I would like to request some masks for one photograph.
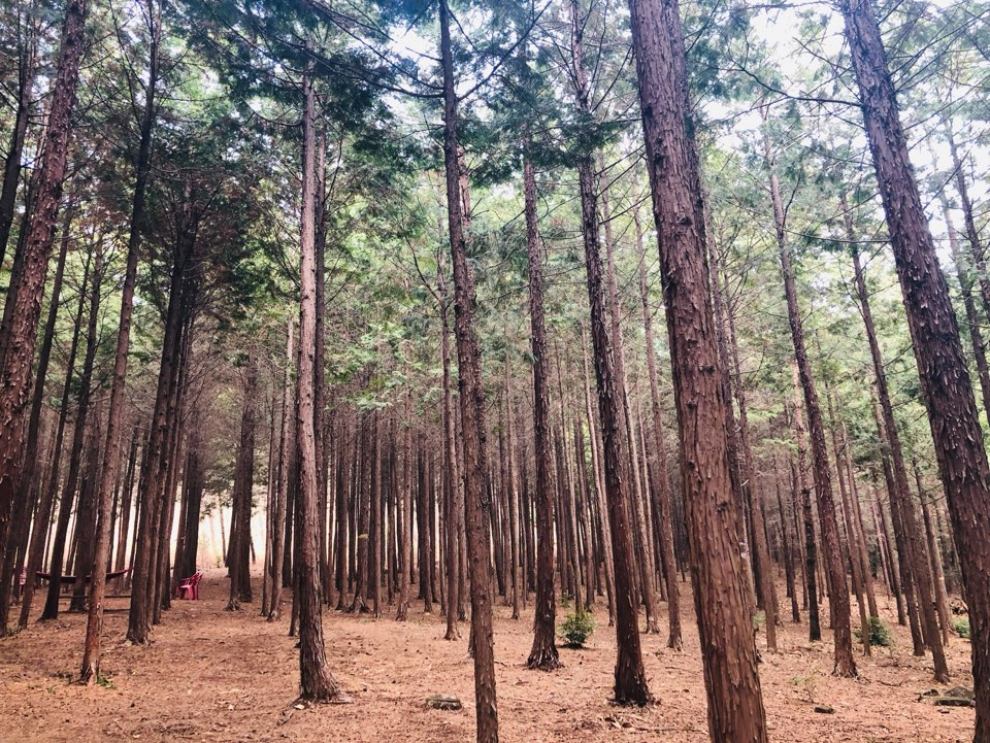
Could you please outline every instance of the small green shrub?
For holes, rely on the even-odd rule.
[[[764,610],[757,610],[752,616],[752,621],[754,630],[758,630],[762,628],[765,624],[766,620],[766,616]]]
[[[870,617],[868,629],[869,631],[869,642],[870,646],[889,647],[893,644],[893,637],[888,627],[877,617]],[[858,627],[855,631],[856,639],[862,643],[862,629]]]
[[[568,647],[576,648],[583,647],[588,639],[594,631],[594,623],[591,614],[583,611],[579,611],[568,615],[561,626],[561,633]]]
[[[960,637],[966,639],[971,639],[971,632],[970,623],[968,617],[960,617],[952,621],[952,630]]]

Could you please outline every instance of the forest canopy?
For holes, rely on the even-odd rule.
[[[258,653],[273,653],[287,630],[297,644],[264,689],[291,709],[354,701],[301,714],[339,719],[346,740],[376,711],[360,674],[374,665],[401,679],[410,664],[384,644],[452,641],[471,721],[437,734],[426,717],[392,731],[397,738],[565,740],[583,730],[610,737],[608,701],[658,735],[668,722],[689,741],[823,740],[820,718],[787,713],[806,651],[813,676],[858,712],[838,722],[849,739],[990,741],[990,469],[984,432],[990,424],[988,221],[990,154],[990,4],[976,0],[833,0],[767,3],[701,0],[14,0],[0,7],[0,662],[29,680],[47,663],[87,687],[154,663],[150,644],[179,642],[199,595],[236,654],[242,632],[267,633]],[[887,696],[876,684],[905,688],[902,728],[884,731],[866,706]],[[561,717],[521,710],[511,690],[537,679],[528,707],[552,706],[555,693],[592,695]],[[29,687],[14,684],[0,711],[5,726],[25,715]],[[668,709],[669,694],[696,682],[698,710]],[[360,661],[339,640],[344,630],[374,645],[375,659]],[[423,707],[415,680],[395,704]],[[894,666],[883,666],[874,645],[888,646]],[[934,705],[913,701],[935,682]],[[399,621],[386,639],[374,624]]]

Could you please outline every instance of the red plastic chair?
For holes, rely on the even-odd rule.
[[[193,576],[181,580],[178,585],[177,589],[179,594],[179,598],[190,600],[198,600],[198,587],[203,575],[203,571],[197,570]]]

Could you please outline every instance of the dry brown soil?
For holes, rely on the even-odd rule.
[[[404,625],[394,622],[391,607],[381,619],[327,612],[324,621],[332,668],[353,699],[353,704],[296,709],[293,705],[298,680],[297,653],[285,623],[265,623],[253,605],[238,613],[225,612],[226,586],[223,570],[208,571],[200,602],[177,602],[155,631],[151,647],[125,645],[126,599],[111,600],[105,630],[104,686],[82,687],[69,683],[79,664],[85,616],[65,613],[56,623],[36,623],[24,632],[0,642],[0,741],[182,740],[213,741],[469,741],[473,738],[472,667],[464,641],[445,642],[440,614],[424,615],[418,602]],[[644,636],[643,650],[651,688],[660,703],[645,709],[622,709],[609,704],[615,640],[602,607],[596,614],[597,629],[587,650],[561,650],[566,667],[555,673],[528,671],[523,666],[529,647],[531,612],[514,622],[507,608],[499,606],[496,624],[497,683],[502,741],[665,741],[671,743],[707,741],[704,692],[697,632],[689,612],[685,619],[685,651],[679,653],[666,649],[663,635]],[[805,626],[786,623],[780,634],[781,654],[765,654],[760,671],[771,739],[778,742],[875,741],[968,741],[972,736],[974,717],[972,709],[935,707],[917,697],[932,686],[928,660],[912,657],[908,632],[896,625],[893,649],[875,649],[872,659],[859,657],[859,680],[832,678],[829,632],[824,643],[808,643]],[[971,686],[968,642],[955,638],[947,650],[954,684]],[[466,703],[458,712],[426,709],[425,698],[434,693],[454,694]],[[815,705],[831,705],[834,714],[815,713]]]

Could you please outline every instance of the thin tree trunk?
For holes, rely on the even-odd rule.
[[[791,261],[791,252],[786,239],[786,216],[768,139],[765,148],[781,269],[784,285],[791,336],[810,430],[814,480],[825,555],[824,561],[830,592],[830,614],[832,621],[834,648],[834,675],[855,678],[857,671],[852,646],[849,597],[842,555],[841,539],[834,504],[831,476],[820,404],[805,344],[804,331],[797,294],[795,274]]]
[[[931,571],[924,557],[924,547],[914,508],[911,502],[905,462],[888,389],[884,364],[877,338],[864,275],[857,245],[852,243],[852,254],[858,298],[873,364],[877,395],[881,417],[880,424],[882,439],[889,448],[893,476],[892,509],[897,508],[905,539],[906,556],[910,564],[910,575],[918,594],[921,624],[925,643],[932,650],[935,680],[941,683],[947,682],[949,675],[948,668],[938,631],[932,589]],[[902,569],[905,586],[908,579]]]
[[[32,5],[21,7],[29,10],[18,18],[21,27],[17,45],[18,67],[16,109],[5,161],[2,189],[0,193],[0,266],[3,265],[15,210],[16,196],[20,180],[23,152],[31,111],[36,70],[37,46],[37,32],[34,19],[28,20],[29,16],[38,11]]]
[[[293,419],[294,397],[290,369],[295,360],[294,341],[294,320],[290,318],[287,324],[286,354],[285,358],[286,368],[283,373],[282,413],[281,424],[277,491],[275,499],[275,511],[272,524],[273,536],[271,571],[269,577],[271,584],[271,595],[268,621],[274,621],[280,617],[281,611],[282,576],[284,565],[286,522],[288,499],[290,462],[292,458],[294,435]]]
[[[232,505],[232,526],[230,531],[229,570],[229,598],[226,610],[239,610],[241,604],[253,601],[250,578],[251,511],[255,438],[255,399],[257,392],[257,363],[253,352],[249,352],[243,379],[243,395],[241,405],[240,439],[235,463]]]
[[[533,437],[534,443],[537,537],[536,586],[533,642],[527,662],[529,668],[552,670],[560,666],[559,657],[555,643],[554,545],[552,535],[552,525],[555,521],[553,492],[555,488],[554,473],[550,458],[549,423],[550,412],[542,258],[537,213],[535,176],[532,163],[527,157],[524,163],[524,205],[526,222],[529,292],[529,306],[533,368]]]
[[[112,534],[110,530],[108,509],[113,485],[117,478],[120,459],[120,431],[122,422],[134,295],[141,231],[144,227],[145,197],[150,171],[152,135],[156,116],[155,99],[159,63],[160,19],[153,0],[147,0],[146,16],[151,37],[148,79],[144,85],[145,97],[136,167],[136,180],[131,212],[130,229],[120,312],[105,445],[97,492],[98,508],[97,532],[89,600],[89,608],[80,681],[91,683],[99,677],[100,637],[102,627],[106,574],[109,564]]]
[[[664,428],[661,407],[652,314],[648,289],[646,256],[638,210],[633,213],[639,252],[639,282],[645,338],[647,368],[650,390],[652,421],[652,441],[654,457],[653,481],[652,490],[656,497],[655,508],[659,511],[660,535],[660,557],[666,587],[669,630],[667,647],[680,650],[682,646],[679,589],[676,577],[677,570],[674,557],[670,479],[666,448],[663,434]]]
[[[97,248],[92,273],[92,280],[89,290],[89,315],[87,327],[87,339],[82,370],[79,381],[79,395],[76,410],[76,418],[70,450],[69,468],[63,487],[49,571],[50,575],[48,592],[44,609],[41,618],[46,620],[58,618],[62,574],[65,552],[65,545],[72,508],[79,479],[92,389],[92,379],[98,340],[97,335],[102,267],[100,263],[101,255]]]

